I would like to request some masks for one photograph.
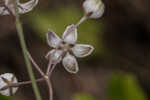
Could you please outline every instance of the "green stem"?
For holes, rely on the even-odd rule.
[[[32,68],[30,61],[27,54],[27,49],[26,44],[24,38],[23,30],[19,17],[17,4],[17,0],[14,0],[15,9],[16,11],[15,10],[16,14],[16,26],[17,30],[21,45],[24,57],[28,72],[29,75],[32,82],[32,86],[37,100],[42,100],[41,96],[40,95],[39,89],[38,89],[34,74]]]

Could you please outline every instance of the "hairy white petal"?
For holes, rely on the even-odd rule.
[[[25,3],[19,3],[19,0],[17,0],[17,3],[19,14],[23,14],[29,12],[30,11],[37,5],[39,0],[31,0]],[[12,13],[13,15],[17,15],[15,13],[14,1],[13,3],[14,0],[5,0],[5,4],[4,2],[5,6],[7,6],[8,9],[6,9],[4,6],[0,7],[0,15],[9,15],[10,13],[8,10],[9,9]]]
[[[93,19],[99,18],[103,15],[105,6],[104,5],[102,1],[100,0],[85,0],[83,4],[83,7],[86,15],[90,17],[91,18],[95,18]]]
[[[68,53],[67,53],[65,57],[64,57],[62,62],[64,67],[68,72],[73,73],[74,73],[74,74],[78,72],[79,68],[78,69],[78,64],[75,57],[71,55]]]
[[[0,15],[8,15],[9,14],[8,10],[4,7],[0,7]]]
[[[7,6],[7,8],[5,7],[0,7],[0,15],[10,15],[10,11],[15,17],[16,13],[15,15],[15,10],[14,5],[10,4],[12,5]]]
[[[45,56],[46,58],[47,59],[52,61],[52,63],[58,63],[62,60],[62,56],[63,52],[62,50],[58,50],[54,49],[50,51],[49,51],[47,55]]]
[[[90,55],[94,49],[94,47],[90,45],[84,44],[76,44],[72,49],[73,52],[76,57],[84,57]]]
[[[0,15],[9,15],[10,13],[10,12],[15,15],[15,9],[14,4],[14,0],[1,0],[0,13]],[[19,1],[17,0],[17,4]]]
[[[5,79],[10,83],[17,83],[18,82],[16,77],[11,73],[7,73],[0,75],[0,89],[1,89],[9,84],[2,79],[4,78]],[[0,92],[1,94],[7,96],[11,96],[11,93],[10,88],[6,88],[8,89],[2,90]],[[15,94],[18,89],[18,87],[12,87],[12,94]]]
[[[50,30],[47,34],[47,41],[50,47],[56,48],[56,47],[60,45],[61,41],[61,40],[57,35],[55,32],[51,31]]]
[[[23,14],[29,12],[38,4],[39,0],[31,0],[25,3],[18,3],[19,11],[20,14]]]
[[[66,42],[72,44],[74,44],[76,42],[77,38],[77,27],[76,29],[75,25],[72,24],[72,25],[67,26],[67,27],[64,33],[63,34],[62,39]]]

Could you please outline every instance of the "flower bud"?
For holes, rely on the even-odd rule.
[[[16,77],[11,73],[7,73],[0,75],[0,93],[3,95],[7,96],[11,96],[11,95],[15,94],[18,89],[18,87],[9,87],[9,85],[13,84],[18,82]]]
[[[90,18],[96,19],[101,17],[103,15],[105,6],[104,5],[102,1],[100,0],[85,0],[83,4],[83,8],[86,16]]]

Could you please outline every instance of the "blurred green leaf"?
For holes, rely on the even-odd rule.
[[[117,74],[118,75],[114,75],[112,78],[112,79],[109,84],[108,89],[108,97],[109,99],[107,100],[147,100],[147,99],[141,88],[139,86],[137,81],[135,77],[131,75],[127,75]]]
[[[95,100],[94,97],[90,96],[89,94],[83,93],[77,93],[77,95],[76,93],[74,97],[73,95],[73,100]]]
[[[0,94],[0,100],[14,100],[10,97],[4,96]]]
[[[27,16],[26,15],[27,22],[28,20],[29,25],[35,32],[37,36],[41,38],[41,39],[45,41],[45,35],[47,31],[48,33],[48,29],[52,29],[54,31],[61,37],[67,25],[76,24],[82,16],[83,15],[83,11],[82,13],[81,10],[76,7],[72,6],[73,7],[65,7],[65,8],[60,6],[59,8],[51,10],[47,12],[48,11],[36,11]],[[94,46],[95,48],[94,53],[95,55],[99,53],[100,54],[102,49],[101,41],[101,37],[99,33],[102,32],[102,21],[96,20],[89,20],[83,23],[82,23],[78,29],[78,42],[81,43],[90,44]]]

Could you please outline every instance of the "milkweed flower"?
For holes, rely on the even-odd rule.
[[[5,96],[11,96],[11,95],[15,94],[18,89],[18,87],[7,87],[8,86],[15,83],[18,83],[17,78],[14,76],[14,74],[11,73],[5,73],[5,74],[0,75],[0,92],[2,95],[5,95]],[[7,87],[7,88],[6,87]]]
[[[15,11],[14,0],[1,0],[0,5],[0,15],[10,15],[10,10],[12,14],[15,15]],[[31,0],[25,3],[20,3],[19,0],[15,1],[17,2],[18,12],[19,14],[23,14],[29,12],[37,5],[39,0]]]
[[[62,59],[62,63],[64,67],[68,72],[73,73],[77,73],[79,69],[78,66],[77,60],[76,60],[75,56],[78,57],[82,58],[83,57],[90,55],[94,48],[93,46],[85,44],[76,44],[77,38],[77,27],[76,29],[75,25],[68,25],[66,29],[62,36],[62,39],[58,37],[56,33],[52,31],[49,31],[47,34],[47,41],[49,46],[55,48],[48,52],[48,55],[47,53],[46,58],[52,61],[52,63],[59,63]]]
[[[103,15],[105,6],[104,7],[104,3],[100,0],[85,0],[83,3],[83,8],[86,16],[88,16],[90,18],[96,19],[101,17]]]

